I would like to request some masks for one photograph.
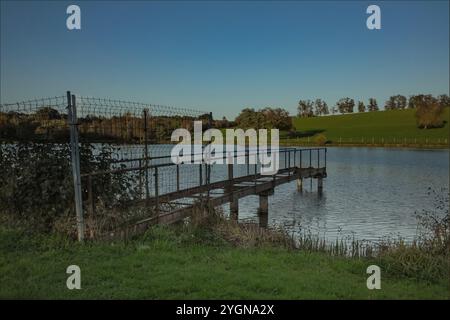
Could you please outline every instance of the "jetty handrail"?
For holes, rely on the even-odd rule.
[[[148,164],[137,167],[123,168],[107,170],[95,171],[87,173],[82,173],[80,177],[94,176],[111,173],[117,173],[151,169],[173,166],[184,164],[194,164],[201,165],[199,164],[211,165],[204,161],[202,156],[201,162],[197,161],[192,163],[184,163],[182,162],[178,164],[171,161],[165,163],[153,164]],[[294,167],[297,151],[300,155],[299,163],[302,168],[302,152],[309,152],[309,167],[312,167],[312,151],[318,151],[317,162],[318,160],[317,167],[320,168],[320,151],[324,150],[324,168],[326,165],[327,157],[326,159],[327,148],[297,148],[286,148],[280,149],[278,152],[274,151],[271,152],[290,154],[293,150],[294,154]],[[171,155],[163,155],[165,156],[145,157],[135,158],[112,161],[112,163],[121,163],[138,161],[166,159],[171,159]],[[247,158],[252,155],[257,155],[261,153],[259,151],[267,151],[271,149],[258,150],[256,153],[250,153],[250,150],[246,149],[244,154],[237,154],[241,151],[234,152],[231,158],[245,157]],[[221,157],[214,157],[208,159],[210,160],[227,160],[229,157],[226,152],[222,152],[223,156]],[[193,157],[204,154],[197,153],[190,155]],[[285,156],[285,162],[288,160]],[[289,168],[290,166],[290,158],[289,160]]]

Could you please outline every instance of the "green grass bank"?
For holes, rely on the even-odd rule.
[[[179,230],[166,227],[154,227],[141,237],[125,242],[106,243],[102,242],[91,242],[83,245],[57,236],[32,236],[6,229],[0,229],[0,298],[63,299],[235,299],[445,299],[449,298],[448,278],[430,282],[388,271],[382,271],[381,290],[368,290],[366,286],[366,268],[373,263],[383,265],[383,261],[369,258],[357,258],[335,257],[326,254],[290,248],[284,245],[259,245],[259,240],[253,236],[254,245],[237,245],[234,237],[224,237],[212,232]],[[66,267],[74,264],[81,268],[81,290],[67,290],[66,285]]]
[[[293,126],[300,136],[295,138],[287,138],[286,134],[282,134],[282,144],[316,144],[315,139],[319,134],[324,134],[328,141],[328,144],[339,145],[360,145],[393,146],[413,146],[418,147],[435,146],[448,147],[449,139],[449,108],[445,108],[443,116],[446,121],[444,127],[431,129],[420,129],[416,127],[415,110],[411,109],[359,113],[329,116],[306,118],[293,117]]]

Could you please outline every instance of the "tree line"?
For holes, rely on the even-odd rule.
[[[126,111],[123,115],[107,117],[103,116],[89,115],[78,118],[78,129],[80,137],[80,141],[101,142],[131,142],[136,143],[143,142],[146,138],[149,143],[163,143],[170,142],[170,138],[173,131],[178,128],[183,128],[193,131],[193,121],[198,120],[202,121],[205,128],[210,127],[210,122],[214,123],[210,118],[209,114],[200,115],[199,117],[171,115],[173,116],[149,116],[145,122],[143,116],[136,116]],[[6,112],[0,112],[0,140],[13,141],[49,141],[64,142],[69,140],[69,124],[67,115],[59,112],[53,108],[47,106],[43,106],[32,113],[25,113],[12,111]]]
[[[335,106],[330,109],[325,101],[321,99],[311,100],[300,100],[298,104],[298,117],[309,117],[339,113],[341,114],[357,112],[367,112],[379,111],[377,100],[374,98],[370,98],[367,105],[367,107],[363,101],[357,101],[356,104],[354,99],[347,97],[338,100]],[[393,95],[385,102],[384,109],[387,110],[392,110],[415,109],[428,105],[435,104],[442,108],[450,106],[450,98],[448,95],[444,94],[434,97],[430,95],[419,94],[410,96],[409,99],[405,96],[401,95]]]
[[[450,106],[450,96],[443,94],[436,97],[429,94],[423,94],[413,95],[408,98],[399,94],[391,96],[385,103],[384,110],[393,110],[416,109],[415,115],[418,128],[428,128],[441,127],[446,123],[442,118],[444,108]],[[330,110],[326,102],[321,99],[311,100],[300,100],[298,104],[298,117],[311,117],[325,115],[339,113],[341,114],[352,113],[356,110],[360,113],[368,111],[368,112],[379,111],[379,107],[375,98],[370,98],[366,107],[363,101],[358,101],[356,104],[354,99],[346,97],[338,100],[335,106]]]

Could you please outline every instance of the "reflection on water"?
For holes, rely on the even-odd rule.
[[[269,223],[282,225],[294,232],[310,232],[332,240],[345,237],[353,237],[360,240],[375,240],[388,236],[400,237],[411,241],[416,234],[417,224],[415,212],[433,208],[434,199],[427,194],[429,188],[440,190],[449,186],[449,150],[414,150],[371,148],[329,148],[327,167],[328,176],[324,181],[324,189],[321,197],[316,191],[317,187],[314,179],[311,190],[309,180],[305,180],[302,193],[297,192],[295,182],[278,186],[274,195],[269,198]],[[240,200],[240,219],[257,220],[258,196],[251,196]]]
[[[328,148],[327,161],[327,170],[328,176],[324,181],[323,195],[317,193],[316,181],[305,180],[302,193],[297,192],[295,181],[277,187],[274,195],[269,197],[269,224],[283,225],[293,232],[310,232],[333,241],[337,238],[353,237],[359,240],[377,240],[386,236],[395,237],[399,236],[407,240],[412,240],[416,233],[417,222],[415,213],[424,209],[433,209],[434,199],[427,194],[428,187],[438,191],[449,186],[449,150],[422,150],[354,147],[356,148]],[[239,200],[239,219],[258,221],[257,209],[259,201],[257,196],[250,196]],[[198,174],[190,166],[185,167],[184,179],[187,187],[198,185]],[[219,165],[212,170],[212,181],[224,180],[227,176],[227,169],[225,165]],[[174,168],[167,168],[164,174],[166,192],[173,191],[175,185],[173,181]],[[167,154],[172,146],[158,146],[150,147],[152,156]],[[234,176],[245,174],[246,165],[237,165]],[[141,145],[128,148],[140,149]],[[228,212],[228,204],[223,208]],[[280,164],[284,161],[280,155]],[[139,154],[141,150],[133,150]],[[313,154],[313,164],[316,161]]]

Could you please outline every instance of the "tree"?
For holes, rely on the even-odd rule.
[[[395,98],[397,109],[402,109],[400,110],[406,109],[407,105],[407,98],[405,96],[401,95],[396,95]]]
[[[442,127],[444,123],[442,116],[444,109],[443,105],[435,98],[430,95],[422,96],[415,100],[416,113],[415,114],[418,128],[428,129],[431,128]]]
[[[402,110],[406,108],[407,104],[407,99],[405,96],[401,95],[394,95],[396,96],[391,96],[386,102],[385,106],[385,110],[393,110],[397,109]]]
[[[353,111],[355,104],[353,99],[347,97],[339,100],[336,105],[340,113],[353,113]]]
[[[369,112],[376,111],[378,111],[379,110],[376,99],[375,98],[371,98],[369,99],[368,110]]]
[[[428,94],[427,95],[421,94],[417,94],[419,95],[414,95],[410,96],[408,103],[408,108],[417,108],[422,105],[427,104],[432,104],[434,99],[432,95]]]
[[[441,106],[444,107],[450,107],[450,97],[448,95],[444,94],[438,96],[438,100]]]
[[[292,120],[287,110],[280,108],[269,108],[269,107],[257,111],[252,108],[246,108],[242,110],[240,114],[236,117],[235,121],[238,126],[243,129],[247,129],[252,128],[257,130],[264,128],[275,128],[281,130],[287,130],[291,129],[292,125]]]
[[[244,108],[240,113],[235,119],[236,123],[240,128],[245,129],[251,128],[258,129],[264,128],[266,124],[264,115],[260,112],[256,111],[252,108]]]
[[[331,112],[333,115],[337,113],[338,111],[336,107],[335,106],[331,108]]]
[[[269,127],[274,128],[281,130],[287,130],[291,129],[292,125],[292,120],[287,110],[280,108],[266,108],[260,111],[264,114],[266,123]]]
[[[358,112],[360,112],[361,113],[366,111],[366,106],[365,108],[364,102],[360,101],[358,101]]]
[[[329,114],[329,111],[328,106],[326,102],[320,99],[316,99],[314,103],[315,109],[315,115],[319,116],[320,115],[324,115]]]
[[[36,118],[39,120],[54,120],[61,119],[61,115],[60,114],[57,110],[50,107],[43,107],[36,111]]]
[[[298,116],[301,117],[312,117],[313,115],[313,107],[314,103],[310,100],[300,100],[298,106]]]

